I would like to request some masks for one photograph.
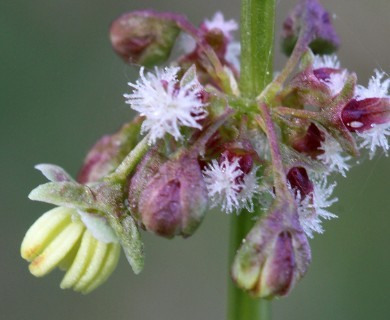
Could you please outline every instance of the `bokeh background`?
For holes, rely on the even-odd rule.
[[[197,25],[204,17],[210,17],[218,10],[222,10],[227,18],[239,19],[239,0],[166,0],[114,0],[38,0],[34,1],[0,0],[0,136],[1,142],[0,191],[0,318],[5,320],[24,319],[116,319],[167,320],[224,319],[226,312],[227,274],[228,216],[214,212],[208,215],[198,232],[189,239],[164,240],[144,233],[146,245],[146,264],[144,272],[135,277],[122,255],[119,266],[107,283],[88,296],[58,289],[62,273],[57,271],[42,279],[37,279],[29,274],[26,262],[20,258],[19,247],[25,231],[50,205],[30,202],[26,197],[30,190],[46,180],[32,167],[39,162],[59,164],[75,175],[87,150],[100,135],[115,131],[122,122],[131,119],[132,115],[121,94],[130,90],[125,83],[136,78],[137,69],[125,65],[112,52],[108,38],[108,27],[113,18],[125,11],[146,8],[184,13]],[[332,209],[340,218],[324,223],[327,232],[312,239],[313,262],[308,274],[290,295],[273,303],[273,319],[359,320],[366,319],[386,320],[390,318],[390,195],[390,160],[381,154],[371,161],[366,158],[350,171],[346,179],[338,179],[336,193],[340,200]],[[344,44],[338,54],[344,66],[357,71],[361,84],[365,84],[375,67],[390,71],[389,17],[390,0],[325,0],[324,5],[335,14],[335,23]],[[277,4],[278,31],[282,19],[295,1],[279,0]],[[277,53],[276,68],[281,68],[284,57]]]

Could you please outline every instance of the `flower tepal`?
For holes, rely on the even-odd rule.
[[[142,125],[142,132],[150,132],[150,144],[154,144],[156,140],[163,137],[167,133],[171,134],[176,140],[180,140],[182,137],[179,127],[184,126],[200,129],[202,128],[198,121],[206,117],[208,112],[204,109],[205,104],[202,100],[202,87],[195,76],[189,80],[185,81],[178,81],[178,74],[181,68],[173,67],[168,67],[163,69],[155,68],[155,73],[150,72],[144,73],[144,67],[140,71],[140,79],[134,83],[128,83],[130,87],[134,88],[133,93],[124,95],[126,101],[132,108],[140,113],[145,119]]]

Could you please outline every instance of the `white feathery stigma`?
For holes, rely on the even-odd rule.
[[[350,166],[347,162],[352,158],[343,154],[343,151],[339,143],[335,139],[330,136],[326,136],[324,141],[321,142],[321,146],[319,149],[324,151],[324,153],[317,156],[317,159],[323,162],[328,168],[328,173],[335,171],[340,173],[344,178],[346,175],[346,171],[349,171]]]
[[[256,174],[257,168],[253,168],[251,172],[240,179],[243,174],[239,164],[240,157],[229,160],[225,157],[221,163],[214,159],[203,171],[204,180],[211,200],[211,207],[221,206],[222,210],[227,213],[231,213],[235,210],[245,208],[249,211],[253,211],[253,196],[259,192]]]
[[[231,213],[234,209],[239,207],[239,203],[237,195],[244,184],[238,181],[238,177],[242,175],[242,172],[239,165],[239,158],[235,158],[231,163],[226,157],[220,164],[214,159],[203,172],[204,179],[212,202],[211,207],[215,207],[221,205],[222,209],[228,213]]]
[[[382,148],[384,151],[386,156],[388,155],[387,151],[389,150],[389,145],[387,136],[390,136],[390,123],[385,123],[383,124],[372,124],[371,129],[361,132],[356,131],[356,133],[362,140],[362,141],[359,147],[361,148],[365,148],[369,150],[369,154],[370,160],[373,158],[376,152],[377,148]]]
[[[295,197],[298,204],[298,213],[301,226],[308,237],[313,238],[313,233],[323,233],[324,230],[321,224],[322,223],[321,218],[329,220],[329,219],[338,217],[326,209],[339,200],[336,198],[330,199],[330,198],[336,185],[336,182],[328,186],[325,178],[319,181],[313,182],[314,190],[303,199],[302,200],[299,192],[297,192]]]
[[[260,194],[259,182],[257,177],[257,173],[258,167],[253,167],[251,171],[247,174],[244,176],[243,187],[241,191],[239,192],[238,196],[240,204],[239,208],[245,208],[247,211],[252,212],[254,211],[254,205],[253,200],[255,196],[256,195]]]
[[[219,29],[229,41],[232,39],[232,32],[238,29],[238,25],[236,21],[233,19],[229,20],[225,20],[223,14],[219,11],[217,12],[216,12],[211,20],[206,19],[204,22],[205,27],[209,30],[215,29]]]
[[[128,85],[133,88],[132,94],[125,94],[126,102],[133,109],[137,111],[145,118],[141,129],[142,133],[150,132],[150,138],[149,143],[154,144],[156,140],[163,137],[167,133],[172,135],[177,141],[182,138],[179,127],[184,126],[200,129],[203,127],[196,121],[207,117],[207,111],[204,109],[205,105],[199,97],[202,87],[196,77],[184,84],[180,83],[176,76],[181,68],[175,67],[167,67],[163,69],[155,68],[155,73],[150,72],[144,73],[143,66],[140,70],[140,79],[133,83],[129,82]]]
[[[313,69],[328,68],[335,69],[339,69],[340,67],[340,63],[337,56],[334,54],[330,55],[315,55],[314,58],[313,65]]]
[[[358,85],[355,92],[355,96],[357,100],[361,100],[369,98],[382,98],[389,97],[388,92],[390,85],[390,78],[383,79],[387,75],[383,72],[376,69],[374,71],[375,74],[369,80],[367,88],[361,85]]]

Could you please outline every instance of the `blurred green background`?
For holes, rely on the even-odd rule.
[[[158,0],[128,1],[38,0],[34,1],[0,0],[0,111],[1,146],[0,285],[0,319],[23,319],[146,319],[173,320],[224,319],[226,307],[227,250],[229,216],[214,212],[209,214],[198,232],[190,239],[165,240],[146,234],[146,267],[142,274],[135,276],[122,256],[119,266],[107,283],[88,296],[58,289],[62,273],[57,271],[42,279],[35,278],[29,274],[26,262],[19,257],[19,246],[26,229],[50,206],[29,201],[26,197],[30,190],[46,180],[32,167],[39,162],[56,163],[75,175],[87,150],[101,134],[113,132],[125,120],[131,119],[132,115],[121,94],[130,91],[125,82],[135,79],[137,69],[123,64],[112,52],[108,38],[108,27],[113,18],[128,10],[147,8],[185,13],[196,25],[205,17],[210,17],[218,10],[222,10],[227,18],[239,19],[239,0],[162,1]],[[390,160],[382,155],[369,162],[365,155],[360,164],[351,170],[346,179],[339,179],[336,193],[340,200],[332,209],[340,218],[324,223],[327,232],[312,239],[313,262],[308,274],[290,295],[273,303],[273,319],[328,319],[338,320],[353,319],[390,319],[390,231]],[[389,18],[390,0],[328,0],[323,2],[336,16],[335,23],[343,42],[339,55],[343,65],[358,72],[360,83],[365,84],[375,67],[390,72]],[[295,1],[281,0],[277,3],[279,31],[282,18]],[[277,54],[276,69],[280,68],[285,58]]]

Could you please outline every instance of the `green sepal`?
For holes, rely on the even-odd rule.
[[[63,182],[67,181],[70,182],[74,182],[74,179],[62,168],[56,165],[52,164],[39,164],[35,166],[35,169],[39,170],[49,181],[56,182]]]
[[[180,86],[181,88],[192,82],[196,79],[197,80],[196,70],[196,66],[194,65],[193,65],[189,68],[188,68],[182,77],[180,82]]]
[[[40,201],[53,204],[60,206],[71,208],[80,209],[85,211],[89,211],[94,210],[96,206],[94,194],[92,192],[88,187],[74,182],[51,182],[44,184],[40,185],[31,191],[29,195],[28,194],[29,199],[36,201]]]
[[[124,251],[126,257],[135,274],[139,274],[142,270],[144,265],[144,245],[141,239],[140,233],[134,219],[128,214],[122,221],[113,214],[109,213],[107,215],[108,221],[110,225],[114,230],[118,237]]]

